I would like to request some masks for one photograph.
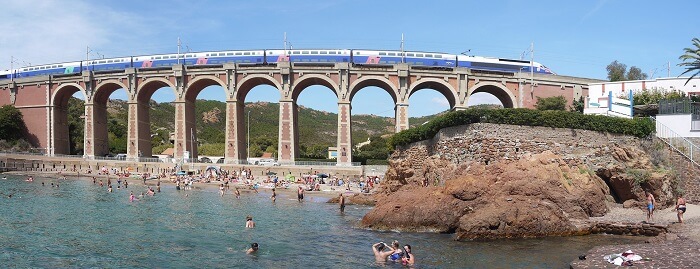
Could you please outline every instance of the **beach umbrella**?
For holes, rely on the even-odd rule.
[[[175,174],[178,175],[186,175],[186,172],[184,171],[179,171]]]
[[[269,177],[271,175],[275,175],[278,173],[275,172],[269,171],[266,173]]]
[[[296,177],[290,174],[288,174],[284,177],[289,180],[294,180],[295,178]]]
[[[318,177],[323,178],[328,178],[329,176],[329,175],[322,173],[317,174]]]

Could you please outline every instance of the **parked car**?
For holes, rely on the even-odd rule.
[[[261,160],[257,162],[258,165],[267,166],[279,166],[279,163],[274,160]]]
[[[125,160],[127,156],[125,153],[121,153],[119,154],[118,154],[114,157],[118,160]]]
[[[211,159],[210,159],[207,157],[201,157],[199,161],[202,163],[212,163]]]

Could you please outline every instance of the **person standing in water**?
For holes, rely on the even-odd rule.
[[[339,204],[340,212],[342,213],[344,212],[345,204],[345,196],[344,198],[342,191],[339,195]]]
[[[301,202],[304,198],[304,190],[301,185],[300,187],[299,185],[298,190],[298,201]]]
[[[414,255],[411,251],[411,246],[407,244],[404,246],[404,250],[405,254],[403,258],[402,259],[402,264],[404,265],[408,265],[410,266],[415,264],[415,257]]]
[[[253,220],[252,216],[248,215],[246,218],[246,223],[245,227],[248,228],[255,228],[255,222]]]
[[[276,201],[276,193],[274,188],[273,187],[272,192],[271,199],[273,203]]]
[[[235,191],[235,195],[237,199],[240,199],[240,192],[238,188],[236,186]]]

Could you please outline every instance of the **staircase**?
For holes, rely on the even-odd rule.
[[[656,128],[656,138],[668,145],[671,151],[670,157],[670,161],[678,173],[679,179],[678,185],[684,192],[684,197],[693,203],[700,203],[700,148],[689,139],[680,135],[669,127],[658,121],[653,117],[649,117],[655,122]]]

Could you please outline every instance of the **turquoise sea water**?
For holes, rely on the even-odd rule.
[[[239,200],[230,194],[220,197],[216,188],[177,192],[173,186],[163,186],[162,192],[135,202],[129,202],[129,191],[133,190],[136,196],[146,189],[141,185],[131,184],[128,189],[115,190],[113,194],[87,180],[61,180],[38,178],[33,182],[25,182],[23,177],[9,176],[7,180],[0,180],[0,267],[5,268],[363,268],[383,267],[402,268],[399,264],[376,265],[372,254],[371,245],[376,242],[398,240],[402,244],[411,244],[418,261],[417,268],[568,268],[568,263],[595,245],[636,242],[644,239],[612,236],[596,236],[477,242],[457,242],[449,235],[413,233],[381,232],[355,228],[360,219],[371,208],[362,206],[347,206],[345,215],[338,212],[337,205],[324,203],[328,199],[308,194],[304,203],[298,203],[291,193],[280,192],[274,205],[269,198],[270,190],[261,190],[260,194],[245,192]],[[244,254],[252,241],[260,244],[260,252],[254,255]],[[256,229],[244,229],[245,217],[250,214],[255,218]],[[51,187],[51,182],[60,184],[59,188]]]

